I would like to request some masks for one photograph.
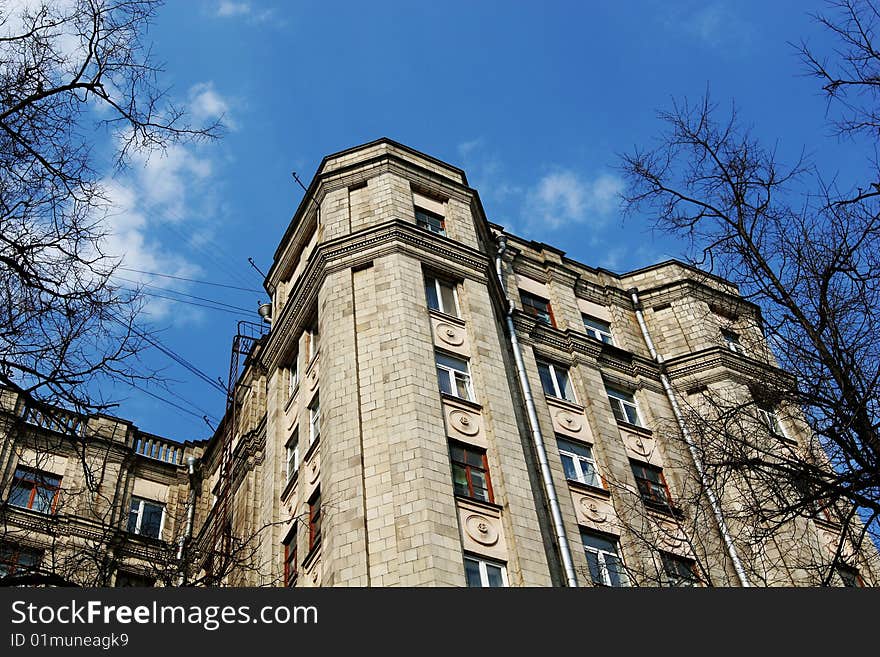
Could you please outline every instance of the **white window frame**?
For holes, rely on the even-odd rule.
[[[320,439],[320,422],[321,418],[320,407],[320,398],[316,395],[309,406],[309,444],[310,446]]]
[[[722,329],[721,332],[726,348],[735,353],[744,354],[744,350],[740,340],[740,335],[732,331]]]
[[[597,317],[582,313],[582,320],[584,328],[588,335],[604,343],[615,345],[610,323]],[[588,325],[588,321],[603,325],[608,327],[607,329],[596,326]]]
[[[306,330],[305,334],[306,340],[306,354],[305,364],[307,370],[310,367],[318,354],[319,348],[319,334],[316,325]]]
[[[299,437],[298,428],[295,428],[291,437],[287,442],[285,446],[286,452],[286,480],[289,482],[298,471],[300,462],[299,443]],[[291,463],[293,460],[294,466],[291,470]]]
[[[592,446],[585,444],[581,445],[590,451],[591,456],[587,457],[568,450],[563,447],[563,443],[577,444],[564,438],[557,437],[557,444],[559,451],[560,457],[567,456],[572,459],[577,478],[574,480],[585,485],[600,488],[604,488],[603,482],[598,470],[594,456],[592,454]],[[588,462],[592,467],[592,471],[595,478],[595,482],[588,481],[584,473],[581,460]]]
[[[481,584],[481,588],[490,588],[487,569],[487,565],[491,565],[500,568],[503,587],[509,587],[509,582],[507,577],[506,564],[492,560],[486,559],[472,555],[465,555],[464,560],[465,562],[469,561],[477,563],[479,569]]]
[[[775,408],[768,409],[759,406],[758,409],[760,416],[766,428],[770,431],[771,435],[777,436],[783,438],[787,438],[787,435],[783,427],[778,414]]]
[[[621,414],[627,420],[620,420],[615,414],[615,419],[618,423],[622,421],[628,424],[644,428],[644,424],[637,400],[635,399],[635,395],[627,392],[606,386],[606,392],[613,412],[616,403]],[[626,411],[627,407],[631,407],[635,415],[637,422],[630,422],[629,415]]]
[[[612,552],[583,544],[583,533],[588,530],[582,530],[582,546],[584,551],[596,555],[599,567],[600,575],[603,580],[601,584],[608,587],[613,587],[617,588],[630,586],[629,580],[626,574],[624,562],[620,554],[620,544],[618,538],[605,538],[610,542],[614,542],[617,552]],[[620,587],[615,587],[611,580],[606,560],[606,555],[610,555],[614,557],[620,565],[620,571],[621,583]],[[589,574],[592,583],[592,573]]]
[[[162,510],[158,535],[156,539],[161,540],[164,533],[164,529],[167,512],[166,505],[162,503],[137,496],[132,496],[132,502],[139,500],[136,525],[133,534],[141,536],[141,527],[144,514],[144,503],[160,506]],[[131,503],[129,506],[129,516],[131,512]],[[126,527],[128,522],[128,517],[126,517]],[[145,537],[148,538],[155,538],[153,537]]]
[[[288,369],[288,399],[292,398],[298,388],[299,382],[298,354],[296,354],[293,359]]]
[[[438,302],[439,308],[434,309],[429,306],[429,309],[437,311],[458,318],[461,316],[457,290],[457,285],[433,276],[425,276],[426,283],[429,282],[433,285]],[[448,309],[444,307],[443,296],[441,293],[441,287],[445,287],[451,289],[453,296],[454,308]]]
[[[537,363],[538,367],[544,365],[548,367],[554,391],[551,396],[574,403],[578,403],[577,398],[571,378],[569,368],[564,366],[556,366],[551,362],[538,359]],[[559,379],[557,373],[560,369],[563,373],[568,382],[568,387],[571,392],[572,400],[563,396],[559,383]],[[545,390],[545,394],[550,394]],[[543,388],[543,380],[542,382],[542,390]]]
[[[432,233],[437,235],[446,236],[446,218],[443,214],[427,209],[414,202],[414,214],[417,226]],[[441,225],[439,230],[435,230],[430,224],[430,222],[425,222],[425,225],[419,222],[419,212],[432,218],[439,218]]]
[[[662,586],[671,588],[682,587],[698,587],[702,586],[702,581],[696,571],[696,563],[693,559],[672,553],[665,552],[661,554],[661,580]],[[693,578],[683,578],[676,575],[675,578],[667,572],[666,565],[666,558],[673,562],[677,561],[680,563],[689,562],[689,571],[693,574]]]
[[[456,375],[463,375],[465,387],[468,395],[465,399],[454,392],[445,394],[450,394],[458,398],[470,401],[475,401],[472,378],[469,369],[469,362],[465,359],[440,352],[435,352],[435,365],[438,372],[438,376],[446,376],[451,390],[458,391],[457,379]],[[463,370],[453,368],[437,361],[439,356],[462,362],[465,365]],[[443,374],[439,374],[442,370]]]

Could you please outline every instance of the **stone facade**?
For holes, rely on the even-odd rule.
[[[272,296],[271,328],[249,354],[222,426],[208,444],[185,447],[198,460],[196,476],[188,477],[183,462],[162,465],[169,514],[180,518],[192,506],[195,527],[182,552],[190,557],[182,579],[229,585],[361,586],[562,585],[571,580],[556,534],[562,531],[571,549],[573,576],[579,585],[609,584],[815,585],[822,565],[829,563],[842,529],[832,516],[796,518],[772,537],[752,535],[734,513],[728,517],[728,545],[683,432],[688,418],[675,417],[663,374],[680,406],[695,414],[708,390],[747,399],[754,384],[780,375],[755,321],[758,311],[725,282],[674,260],[621,275],[575,262],[550,245],[522,240],[487,221],[478,195],[461,170],[386,139],[325,157],[279,246],[265,285]],[[556,527],[507,329],[505,293],[514,306],[511,312],[562,523]],[[880,583],[876,549],[865,546],[846,555],[848,567],[866,586]],[[790,449],[812,449],[805,424],[795,408],[779,415]],[[742,507],[743,490],[728,482],[716,491],[721,511]],[[497,236],[506,236],[502,287],[496,274]],[[138,455],[123,462],[139,469],[153,462]],[[6,487],[15,463],[4,451]],[[194,496],[183,494],[192,481]]]

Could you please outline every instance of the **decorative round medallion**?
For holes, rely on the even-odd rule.
[[[670,532],[670,530],[664,527],[660,527],[658,531],[659,535],[659,542],[664,546],[672,550],[676,550],[682,548],[686,543],[685,539],[680,536],[677,536]]]
[[[577,432],[582,428],[582,422],[578,416],[565,410],[561,410],[556,414],[556,418],[560,426],[561,426],[570,431]]]
[[[441,322],[436,325],[436,332],[439,339],[448,344],[454,346],[461,346],[464,342],[464,334],[462,330],[450,324],[443,322]]]
[[[312,573],[311,580],[312,578],[312,583],[316,585],[318,581],[318,576],[317,567]]]
[[[309,470],[310,477],[309,479],[310,483],[314,483],[318,479],[319,473],[319,466],[317,458],[310,463]]]
[[[456,409],[449,413],[449,420],[453,428],[460,433],[471,436],[476,435],[479,431],[479,422],[477,418],[471,414],[465,411]]]
[[[308,376],[309,389],[314,390],[318,383],[318,372],[317,367],[313,367]]]
[[[595,522],[602,523],[608,519],[608,514],[602,510],[596,502],[588,498],[581,498],[580,503],[580,507],[585,516]]]
[[[465,519],[465,530],[469,537],[481,545],[491,546],[497,543],[499,539],[499,535],[491,521],[483,516],[476,514],[472,514]]]
[[[632,450],[643,456],[649,456],[653,451],[654,446],[651,438],[644,438],[639,436],[635,438],[632,444]]]

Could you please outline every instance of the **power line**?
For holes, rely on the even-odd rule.
[[[153,289],[162,290],[208,303],[213,306],[207,306],[172,297],[167,296],[143,290],[137,290],[130,288],[125,288],[134,291],[139,291],[140,293],[190,304],[204,307],[223,306],[214,309],[221,310],[230,309],[226,311],[241,311],[249,316],[253,315],[254,310],[244,308],[208,298],[179,291],[169,288],[153,285],[149,283],[143,283],[122,277],[117,276],[117,279]]]
[[[184,281],[194,283],[224,288],[256,293],[263,293],[263,290],[238,286],[227,284],[204,281],[190,278],[148,271],[120,266],[118,269],[131,272],[160,277]]]
[[[117,380],[130,386],[141,392],[150,396],[181,411],[199,419],[204,420],[207,415],[203,416],[170,400],[148,390],[130,381],[118,377]],[[194,404],[192,408],[196,408]]]
[[[215,311],[224,312],[241,317],[243,313],[250,317],[254,312],[250,310],[233,307],[235,309],[230,309],[219,307],[215,305],[205,304],[160,294],[153,292],[141,290],[141,293],[150,296],[170,300],[189,305],[210,309]]]
[[[169,348],[161,344],[158,340],[153,338],[136,328],[131,323],[125,322],[111,313],[110,317],[146,341],[154,346],[167,356],[204,381],[225,395],[227,394],[226,388],[197,367]]]

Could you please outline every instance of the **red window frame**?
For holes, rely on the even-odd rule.
[[[22,482],[31,484],[31,488],[26,506],[16,508],[25,508],[33,511],[33,504],[38,490],[40,489],[52,492],[51,508],[48,514],[55,514],[58,498],[58,493],[61,487],[62,477],[51,473],[21,466],[17,467],[13,477],[10,493],[15,487],[17,482]],[[53,486],[47,485],[45,481],[46,476],[57,480],[57,484]]]
[[[313,497],[309,501],[309,548],[310,552],[320,544],[321,540],[321,498],[320,491],[317,491]]]
[[[672,510],[673,506],[672,498],[662,469],[652,465],[635,461],[631,461],[631,467],[636,481],[640,496],[644,503],[655,508],[660,508]],[[653,472],[658,476],[659,482],[656,482],[643,474]],[[662,487],[663,495],[662,500],[657,492],[658,487]],[[644,473],[640,475],[639,470]]]
[[[468,487],[468,498],[494,503],[494,496],[488,464],[486,451],[481,449],[460,443],[454,442],[450,442],[450,459],[453,464],[460,466],[464,469]],[[477,469],[481,471],[485,477],[488,500],[484,500],[474,494],[474,487],[472,477],[472,469]],[[482,468],[478,468],[467,461],[467,454],[473,454],[479,456],[482,462]],[[456,459],[453,454],[453,448],[460,449],[465,452],[465,460],[461,461]]]
[[[549,318],[549,325],[556,329],[555,319],[550,301],[539,296],[524,290],[519,290],[521,300],[524,312],[539,319],[542,323],[541,312],[546,312]],[[543,303],[544,309],[540,308],[540,304],[535,302]]]
[[[32,548],[25,547],[14,543],[0,543],[0,563],[5,564],[7,572],[7,578],[16,575],[20,569],[21,557],[23,552],[28,552],[36,556],[36,564],[31,568],[29,566],[27,572],[34,572],[39,570],[43,556],[43,551]],[[6,554],[2,553],[5,549]]]
[[[295,585],[298,575],[297,534],[295,533],[288,542],[284,543],[284,583],[285,587],[291,587]]]

